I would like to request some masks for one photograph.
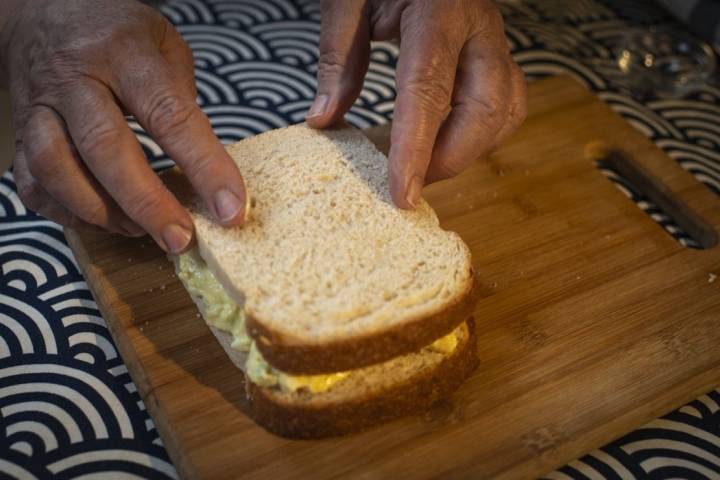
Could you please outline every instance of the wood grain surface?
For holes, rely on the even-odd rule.
[[[67,232],[67,236],[131,374],[181,475],[186,478],[288,479],[293,478],[535,478],[638,427],[720,384],[720,282],[709,283],[709,273],[720,273],[720,246],[698,251],[682,247],[611,184],[586,155],[586,146],[594,141],[623,151],[687,208],[717,231],[720,224],[720,200],[590,93],[569,78],[551,78],[530,86],[530,115],[525,125],[504,147],[457,178],[426,188],[425,196],[436,209],[444,227],[459,232],[471,248],[484,293],[475,314],[481,366],[452,399],[428,411],[353,436],[322,441],[289,441],[259,429],[245,414],[243,375],[233,368],[200,318],[164,256],[150,241]],[[377,129],[368,134],[379,143],[387,145],[387,129]]]

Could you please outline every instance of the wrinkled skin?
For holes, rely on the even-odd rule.
[[[526,82],[522,72],[510,55],[500,13],[489,0],[323,0],[318,93],[307,120],[310,125],[320,128],[337,121],[350,107],[359,94],[369,61],[370,40],[398,39],[401,45],[396,74],[397,97],[394,111],[390,154],[390,185],[395,203],[402,208],[410,208],[417,204],[423,185],[459,174],[474,160],[486,154],[516,130],[526,117]]]
[[[181,252],[190,242],[193,229],[191,218],[148,166],[140,146],[125,121],[123,110],[131,113],[178,164],[222,224],[240,225],[244,214],[245,192],[241,174],[212,131],[209,121],[196,104],[192,55],[184,41],[164,17],[151,8],[133,0],[36,0],[20,3],[3,30],[4,57],[13,106],[13,118],[17,138],[14,171],[19,193],[28,207],[57,222],[80,228],[92,225],[127,235],[150,234],[166,251]]]
[[[20,197],[28,207],[61,224],[79,228],[99,228],[135,237],[148,232],[165,251],[179,253],[191,244],[193,228],[189,215],[146,164],[141,147],[123,118],[129,112],[180,166],[222,226],[237,226],[243,222],[246,195],[243,178],[211,129],[208,119],[196,105],[192,54],[178,33],[158,12],[134,0],[0,0],[0,80],[11,92],[16,139],[15,177]],[[417,204],[423,184],[459,174],[470,162],[492,149],[515,130],[525,117],[525,80],[508,51],[501,16],[489,0],[323,0],[318,93],[306,121],[318,129],[339,121],[358,96],[369,61],[370,40],[401,40],[390,164],[391,193],[398,207],[410,208]]]

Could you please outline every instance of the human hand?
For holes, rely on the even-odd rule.
[[[457,175],[475,159],[485,155],[513,133],[526,117],[526,84],[524,75],[511,56],[504,33],[502,16],[490,0],[323,0],[321,5],[322,21],[317,95],[307,117],[309,126],[322,128],[337,122],[350,108],[360,93],[369,62],[370,41],[399,39],[401,46],[396,72],[397,95],[394,112],[389,156],[390,188],[395,203],[402,208],[416,207],[423,185]]]
[[[165,251],[177,253],[186,249],[192,240],[193,224],[187,212],[148,166],[140,145],[125,121],[124,112],[134,115],[139,123],[178,164],[221,224],[233,227],[244,220],[246,194],[241,174],[215,135],[208,120],[196,104],[193,59],[189,48],[168,21],[153,9],[135,0],[35,0],[31,2],[15,1],[0,33],[0,73],[10,90],[16,134],[15,179],[21,199],[30,208],[58,223],[78,228],[97,227],[136,237],[148,232]]]

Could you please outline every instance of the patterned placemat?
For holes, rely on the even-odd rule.
[[[0,478],[72,478],[96,473],[93,478],[117,478],[134,475],[143,478],[177,478],[175,471],[57,225],[36,216],[19,202],[11,172],[0,177]],[[160,7],[189,43],[195,53],[199,101],[223,142],[231,142],[262,131],[302,121],[314,94],[320,7],[312,0],[169,0]],[[713,191],[720,194],[720,90],[709,85],[686,99],[636,99],[618,82],[613,52],[627,28],[670,23],[675,21],[650,1],[580,0],[570,2],[506,0],[498,3],[506,18],[507,32],[514,55],[530,79],[567,72],[584,83]],[[714,391],[545,477],[549,479],[720,478],[720,391]],[[363,93],[346,119],[360,128],[390,121],[394,99],[394,68],[399,51],[392,43],[376,43]],[[675,237],[692,247],[692,242],[674,223],[613,172],[606,173]],[[158,170],[172,164],[158,146],[130,119],[151,164]]]

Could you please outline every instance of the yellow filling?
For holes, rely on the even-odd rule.
[[[457,336],[454,329],[448,334],[436,340],[428,346],[430,349],[437,352],[446,354],[450,353],[456,349],[457,345]]]
[[[264,387],[279,387],[283,390],[293,392],[304,388],[312,393],[324,392],[347,377],[352,371],[315,375],[290,375],[276,369],[267,363],[246,331],[244,311],[231,299],[195,249],[179,256],[178,267],[178,276],[192,296],[201,298],[203,307],[201,313],[207,323],[233,335],[232,348],[248,353],[245,369],[245,373],[251,382]],[[452,352],[457,346],[457,338],[455,330],[430,344],[428,348],[437,352],[447,354]]]
[[[248,357],[246,365],[246,373],[249,379],[258,385],[268,387],[278,386],[285,391],[290,391],[294,392],[303,388],[313,393],[323,392],[327,390],[335,384],[348,376],[351,372],[341,372],[329,374],[309,375],[290,375],[282,372],[274,368],[267,363],[253,341]]]

